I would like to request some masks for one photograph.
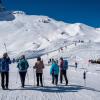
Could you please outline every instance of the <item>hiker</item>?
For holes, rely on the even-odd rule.
[[[39,79],[42,87],[43,87],[43,79],[42,78],[43,74],[44,64],[42,60],[41,61],[41,57],[38,57],[37,60],[37,62],[36,62],[34,67],[32,68],[36,69],[36,73],[37,81],[37,86],[39,86]]]
[[[18,63],[17,68],[19,69],[19,73],[21,81],[21,85],[23,85],[20,87],[24,88],[25,84],[25,79],[28,67],[29,67],[28,61],[26,60],[25,55],[22,55]]]
[[[84,71],[83,73],[84,85],[85,87],[86,85],[86,77],[87,71]]]
[[[4,53],[2,58],[1,59],[0,67],[1,75],[1,85],[3,90],[8,89],[9,83],[9,64],[11,64],[11,61],[7,53]]]
[[[54,59],[51,67],[50,70],[50,75],[52,75],[52,84],[53,84],[57,85],[58,83],[58,79],[59,71],[59,67],[56,61]]]
[[[83,74],[83,79],[86,80],[86,71],[84,71]]]
[[[75,62],[75,69],[77,69],[78,64],[79,63]]]
[[[68,68],[68,61],[67,60],[63,60],[62,56],[60,59],[60,82],[62,85],[63,76],[64,76],[66,83],[66,85],[68,85],[68,81],[67,77],[66,73],[67,75],[66,71]]]

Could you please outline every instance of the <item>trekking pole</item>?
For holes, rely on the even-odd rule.
[[[5,42],[4,45],[6,53],[7,53],[7,47]]]
[[[33,67],[33,71],[34,79],[33,77],[34,81],[34,87],[35,85],[35,80],[36,82],[35,77],[35,69]]]
[[[18,70],[17,73],[16,83],[17,85],[18,77]]]
[[[29,86],[29,76],[27,71],[26,75],[27,75],[28,84]]]
[[[42,77],[43,81],[43,86],[45,86],[44,77],[44,73],[43,75],[43,79]]]

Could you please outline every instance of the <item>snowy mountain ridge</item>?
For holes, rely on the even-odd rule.
[[[74,41],[82,40],[87,42],[90,41],[96,42],[100,42],[100,30],[97,30],[97,29],[86,25],[81,23],[70,24],[62,22],[63,21],[57,21],[53,19],[46,16],[44,16],[38,15],[40,16],[34,15],[26,15],[24,12],[20,11],[8,11],[4,12],[1,12],[0,15],[0,53],[2,54],[5,50],[4,43],[6,43],[7,49],[10,55],[17,55],[21,53],[22,52],[30,50],[33,51],[40,50],[51,47],[52,49],[55,48],[55,50],[56,50],[55,46],[57,43],[57,49],[58,49],[68,44],[66,43],[70,44]],[[56,44],[55,45],[51,45],[54,44]],[[68,42],[70,41],[71,43]],[[60,42],[61,41],[63,42]]]

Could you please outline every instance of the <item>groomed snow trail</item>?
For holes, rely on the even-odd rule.
[[[58,86],[56,86],[51,84],[51,75],[50,77],[49,72],[50,66],[45,66],[43,78],[44,78],[44,87],[38,87],[34,86],[34,75],[32,67],[32,62],[28,71],[28,73],[26,77],[26,85],[24,89],[23,90],[20,86],[20,81],[16,66],[17,65],[13,64],[10,67],[11,71],[10,69],[10,90],[2,90],[0,87],[0,100],[99,100],[100,98],[100,86],[99,88],[100,79],[97,79],[100,77],[100,73],[92,72],[88,72],[87,77],[87,85],[88,86],[84,87],[84,82],[82,78],[82,75],[83,69],[79,68],[76,71],[73,67],[69,68],[68,73],[69,85],[67,86],[64,85],[64,82],[61,86],[60,82]],[[96,67],[99,69],[100,69],[100,68]],[[92,74],[92,78],[91,76]],[[91,68],[92,70],[92,67]],[[36,81],[36,78],[35,79]],[[35,83],[36,85],[36,82]]]

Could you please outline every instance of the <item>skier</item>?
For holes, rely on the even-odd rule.
[[[37,60],[37,62],[36,62],[34,67],[32,68],[36,69],[36,73],[37,81],[37,86],[39,86],[39,81],[40,79],[41,87],[43,87],[43,79],[42,78],[43,74],[44,64],[42,60],[41,61],[41,57],[38,57]]]
[[[0,68],[1,74],[1,85],[3,90],[8,89],[9,83],[9,64],[11,64],[11,62],[10,58],[9,58],[7,53],[4,53],[3,56],[3,58],[1,58]]]
[[[66,71],[68,68],[68,61],[67,60],[63,60],[62,56],[60,59],[60,82],[62,85],[63,76],[64,76],[66,83],[66,85],[68,85],[68,81],[66,73]]]
[[[19,61],[17,66],[19,70],[19,73],[21,81],[22,86],[20,87],[24,88],[25,84],[25,79],[28,67],[29,67],[28,61],[26,60],[25,55],[22,55]]]
[[[59,66],[58,66],[56,61],[54,59],[52,65],[50,69],[50,73],[52,76],[52,84],[56,83],[55,84],[57,85],[58,84],[58,80],[59,70]]]

